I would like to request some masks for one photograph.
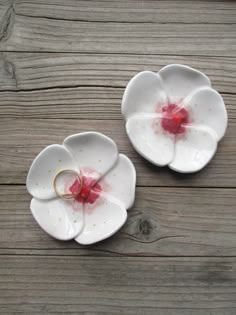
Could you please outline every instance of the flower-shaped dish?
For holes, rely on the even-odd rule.
[[[132,144],[139,154],[154,164],[160,166],[164,166],[168,165],[171,169],[183,173],[189,173],[198,171],[207,165],[214,155],[216,151],[218,141],[224,136],[227,125],[227,114],[223,99],[218,92],[211,87],[211,83],[208,77],[202,73],[194,69],[187,66],[177,64],[173,64],[164,67],[157,73],[149,71],[144,71],[139,73],[130,80],[125,90],[122,102],[122,113],[126,120],[126,130]]]
[[[88,132],[72,135],[65,139],[62,145],[54,144],[47,147],[36,157],[31,166],[27,178],[27,188],[29,192],[33,197],[30,207],[33,215],[38,224],[49,234],[55,238],[62,240],[67,240],[74,239],[81,244],[91,244],[102,240],[109,237],[117,231],[125,222],[127,218],[127,210],[133,205],[135,194],[136,173],[132,163],[125,155],[119,154],[115,143],[109,138],[102,134],[94,132]],[[66,199],[57,192],[64,189],[65,195],[71,194],[73,198]],[[55,184],[59,185],[58,189],[55,188]]]

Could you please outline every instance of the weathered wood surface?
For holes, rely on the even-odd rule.
[[[113,1],[47,0],[0,0],[0,253],[0,313],[5,315],[12,314],[77,314],[96,315],[100,314],[165,315],[235,315],[236,308],[236,106],[236,1],[148,1],[130,0]],[[137,197],[134,207],[130,210],[127,224],[112,238],[92,246],[81,246],[74,241],[60,242],[51,238],[38,227],[29,211],[30,196],[26,193],[25,180],[28,169],[35,156],[48,144],[61,143],[68,134],[94,129],[104,133],[116,140],[120,151],[128,155],[134,163],[137,171]],[[120,108],[124,88],[132,76],[143,70],[157,71],[168,63],[182,63],[197,68],[209,76],[215,89],[222,93],[229,113],[229,126],[225,137],[221,143],[214,159],[206,168],[197,174],[181,175],[164,168],[154,167],[135,152],[126,136]]]
[[[234,315],[236,306],[236,289],[235,285],[236,277],[236,264],[234,258],[161,258],[101,257],[93,258],[85,257],[11,256],[1,257],[0,266],[1,277],[0,282],[0,314],[44,314],[85,314],[100,315],[104,314],[149,315],[157,314],[164,315],[203,315],[207,314],[222,315]]]
[[[121,114],[121,102],[124,90],[124,88],[115,88],[107,86],[82,86],[72,88],[48,88],[41,90],[25,91],[17,90],[17,92],[13,91],[0,91],[1,99],[0,97],[1,118],[11,118],[48,119],[63,119],[61,118],[91,120],[95,118],[98,120],[122,120],[123,118]],[[236,94],[226,94],[222,93],[231,121],[234,121],[236,117],[236,111],[235,107],[236,99]]]
[[[93,16],[93,20],[85,17],[71,20],[71,11],[80,12],[80,16],[84,14],[82,9],[86,3],[77,1],[69,2],[65,11],[63,1],[49,5],[44,5],[46,1],[42,3],[37,1],[36,5],[32,2],[18,1],[4,1],[5,14],[2,19],[2,34],[0,38],[0,51],[47,51],[115,53],[171,54],[221,56],[234,56],[236,52],[235,33],[236,29],[235,18],[236,2],[228,1],[225,12],[222,8],[222,4],[218,7],[219,2],[197,4],[192,8],[189,3],[188,9],[193,13],[189,14],[182,8],[187,6],[187,2],[181,3],[172,1],[168,18],[162,13],[168,5],[162,2],[161,9],[158,2],[153,8],[153,1],[146,5],[146,9],[151,10],[152,17],[148,14],[145,21],[137,21],[129,20],[130,10],[132,15],[138,10],[145,17],[144,4],[139,1],[131,1],[128,7],[125,0],[113,7],[106,6],[107,2],[97,2],[94,6],[90,4],[87,9]],[[111,20],[113,15],[118,15],[117,6],[127,14],[123,21]],[[103,7],[112,12],[108,19],[104,16],[101,21],[101,11]],[[203,23],[198,19],[201,11],[208,12],[203,19],[208,19],[208,23]],[[179,19],[184,20],[176,23],[173,12],[180,12]],[[215,21],[220,12],[220,24]],[[228,21],[229,14],[229,23],[223,23],[222,19]],[[185,23],[183,16],[189,16]],[[191,20],[191,15],[195,15],[195,20]],[[37,8],[41,8],[37,16]],[[211,9],[208,9],[211,3]]]
[[[36,90],[54,88],[63,88],[85,86],[124,88],[131,77],[140,71],[146,70],[157,71],[161,69],[164,65],[172,63],[182,63],[196,68],[207,74],[210,78],[214,87],[222,93],[235,93],[236,75],[236,59],[232,57],[216,57],[164,55],[166,56],[156,54],[152,55],[141,54],[137,55],[133,54],[88,54],[72,53],[68,54],[64,53],[32,53],[2,52],[0,55],[0,67],[1,71],[0,76],[0,91],[9,90]]]
[[[131,1],[122,0],[118,2],[116,1],[88,1],[66,0],[66,4],[64,0],[41,0],[35,1],[15,0],[13,5],[17,14],[24,16],[40,17],[74,21],[107,22],[142,23],[146,22],[159,23],[188,23],[192,24],[194,23],[198,24],[202,23],[207,24],[232,24],[236,23],[235,18],[235,14],[233,1],[193,1],[190,5],[188,0],[180,1],[170,0],[155,1],[145,0],[145,3],[140,2],[139,0]],[[8,1],[4,1],[6,8],[12,2]]]
[[[134,23],[130,24],[109,22],[88,22],[57,20],[22,16],[12,14],[14,20],[8,24],[12,25],[7,34],[5,39],[0,44],[0,51],[42,51],[63,52],[102,53],[122,53],[163,54],[169,54],[221,56],[234,56],[236,52],[235,36],[236,24],[187,24],[189,25],[182,24],[170,25],[172,24]],[[173,52],[173,44],[175,47]]]
[[[141,187],[137,188],[135,205],[129,212],[128,220],[123,229],[110,239],[94,246],[81,246],[74,241],[68,242],[60,242],[54,240],[38,227],[29,210],[30,197],[23,186],[1,186],[0,197],[0,254],[30,254],[91,255],[108,255],[147,256],[236,256],[236,240],[235,236],[236,220],[236,189],[175,188]]]

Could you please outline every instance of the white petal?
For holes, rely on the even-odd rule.
[[[217,142],[215,132],[211,129],[207,127],[203,126],[185,126],[185,134],[180,134],[176,136],[175,155],[173,161],[169,165],[170,168],[174,170],[182,173],[186,173],[195,172],[200,170],[207,165],[214,155],[216,151],[217,147]]]
[[[173,103],[177,105],[180,104],[187,95],[200,87],[211,86],[209,78],[204,74],[199,71],[194,69],[187,66],[176,64],[172,64],[162,68],[159,72],[160,77],[162,78],[164,87],[170,103]]]
[[[83,173],[84,174],[88,173],[93,173],[93,178],[96,170],[96,174],[97,180],[110,169],[115,163],[118,157],[118,152],[117,147],[113,140],[102,134],[95,132],[86,132],[70,136],[64,140],[64,144],[78,163]]]
[[[125,90],[122,102],[122,113],[125,117],[127,119],[134,114],[141,113],[155,113],[167,100],[162,86],[162,82],[158,74],[150,71],[144,71],[139,73],[130,80]]]
[[[31,204],[31,211],[35,219],[42,229],[46,231],[50,235],[55,238],[62,240],[69,240],[76,237],[82,229],[84,224],[82,205],[75,201],[70,200],[66,201],[60,198],[56,198],[49,201],[45,201],[34,199],[32,199]]]
[[[126,127],[127,133],[135,149],[145,158],[154,164],[161,166],[167,165],[173,158],[174,152],[174,146],[175,136],[163,130],[161,123],[161,118],[156,115],[138,115],[130,118],[127,122]]]
[[[125,222],[127,218],[127,212],[122,202],[120,202],[116,199],[106,195],[103,203],[98,203],[98,205],[91,210],[89,205],[85,203],[85,212],[84,210],[85,218],[85,223],[84,228],[80,235],[75,239],[78,243],[86,245],[98,242],[105,239],[109,237],[119,230]]]
[[[76,164],[69,152],[61,145],[54,144],[45,148],[44,150],[40,152],[33,162],[31,166],[27,177],[26,184],[28,190],[31,195],[39,199],[49,199],[55,197],[56,195],[53,185],[54,179],[57,173],[63,170],[68,169],[78,171]]]
[[[198,90],[187,98],[184,103],[184,107],[188,110],[192,118],[191,122],[195,125],[205,125],[211,128],[215,131],[217,135],[217,139],[220,140],[224,135],[226,130],[227,124],[227,114],[225,106],[223,99],[220,94],[216,91],[210,88],[203,88]]]
[[[135,169],[133,164],[127,156],[120,154],[118,159],[115,165],[105,176],[101,181],[105,181],[105,186],[109,186],[109,194],[121,201],[126,209],[128,209],[133,206],[135,195],[136,173]]]

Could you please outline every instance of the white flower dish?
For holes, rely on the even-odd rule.
[[[86,245],[96,243],[109,237],[119,230],[124,224],[127,218],[127,211],[133,204],[135,196],[136,173],[132,162],[124,155],[118,153],[117,147],[113,140],[102,134],[94,132],[87,132],[73,135],[65,139],[62,145],[54,144],[47,147],[36,157],[31,166],[27,178],[27,188],[32,197],[30,208],[33,215],[40,227],[53,237],[60,240],[68,240],[75,239],[78,243]]]
[[[221,140],[225,133],[227,125],[227,114],[224,102],[220,94],[211,87],[210,79],[204,74],[190,67],[178,64],[172,64],[164,67],[157,73],[146,71],[140,72],[131,79],[125,90],[122,102],[122,113],[126,121],[126,130],[131,143],[138,153],[152,163],[158,166],[169,166],[172,170],[183,173],[189,173],[198,171],[205,167],[213,157],[216,151],[218,142]]]

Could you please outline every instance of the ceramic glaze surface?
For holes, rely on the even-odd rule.
[[[168,165],[173,170],[184,173],[189,173],[198,171],[205,167],[213,157],[217,148],[217,143],[221,140],[225,133],[227,125],[227,114],[223,99],[219,93],[212,88],[209,78],[202,73],[194,69],[184,65],[172,64],[163,68],[157,73],[149,71],[144,71],[139,73],[130,80],[125,90],[122,102],[122,113],[126,120],[126,130],[130,140],[136,150],[145,158],[154,164],[160,166],[164,166]]]
[[[31,201],[31,212],[38,223],[47,233],[56,238],[62,240],[68,240],[73,239],[82,244],[91,244],[102,240],[110,236],[120,229],[125,222],[127,217],[127,210],[133,205],[135,194],[136,173],[133,165],[129,159],[123,154],[119,154],[115,143],[109,138],[102,134],[94,132],[88,132],[74,135],[65,139],[62,145],[55,144],[47,147],[36,157],[32,164],[27,177],[27,188],[29,192],[33,197]],[[55,180],[59,174],[64,174],[57,180],[60,186],[60,190],[66,194],[71,193],[75,198],[66,200],[58,196],[55,190]],[[67,170],[73,171],[67,174],[62,171]],[[75,174],[79,174],[80,181]]]

